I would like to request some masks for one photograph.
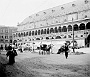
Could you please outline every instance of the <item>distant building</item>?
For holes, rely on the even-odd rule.
[[[18,29],[15,27],[9,27],[0,25],[0,48],[6,49],[4,48],[8,46],[8,45],[13,43],[13,40],[12,33],[16,31]]]
[[[78,46],[82,47],[83,46],[90,47],[90,0],[77,0],[73,2],[72,2],[62,5],[56,7],[41,11],[28,17],[21,22],[21,23],[17,25],[18,27],[17,32],[16,32],[12,35],[14,35],[14,40],[17,40],[17,45],[20,46],[18,45],[28,44],[32,44],[33,46],[33,41],[36,45],[42,43],[53,44],[58,47],[61,44],[66,41],[70,41],[70,43],[73,39],[73,34],[72,30],[74,29],[74,40],[77,41],[78,45]]]

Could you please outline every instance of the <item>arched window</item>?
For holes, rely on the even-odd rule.
[[[41,40],[43,40],[43,37],[41,37]]]
[[[68,25],[68,31],[72,31],[72,26],[70,25]]]
[[[74,26],[74,31],[77,31],[78,29],[78,25],[76,23]]]
[[[16,36],[17,38],[17,34],[16,32]]]
[[[54,39],[54,37],[51,37],[51,39]]]
[[[44,29],[44,34],[46,34],[46,29]]]
[[[66,34],[63,38],[67,38]]]
[[[46,39],[49,39],[49,37],[46,37]]]
[[[20,33],[18,33],[18,37],[21,37]]]
[[[55,29],[55,33],[58,33],[58,30],[56,26]]]
[[[23,36],[23,33],[21,33],[21,36]]]
[[[29,36],[31,36],[31,31],[29,31]]]
[[[79,27],[79,30],[85,30],[85,24],[83,23],[81,23]]]
[[[24,31],[24,35],[25,37],[25,33]]]
[[[28,40],[31,41],[31,39]]]
[[[52,28],[50,28],[50,33],[54,33],[54,29]]]
[[[40,38],[36,38],[36,40],[40,40]]]
[[[70,35],[68,35],[68,38],[72,38],[72,36]]]
[[[28,36],[28,32],[26,32],[26,36]]]
[[[61,32],[61,27],[60,28],[59,26],[58,31]]]
[[[60,36],[56,36],[55,40],[56,39],[61,39],[61,37]]]
[[[37,29],[35,32],[35,35],[37,35]]]
[[[66,26],[63,26],[62,31],[63,32],[67,32],[67,30]]]
[[[41,33],[42,35],[44,33],[42,28]]]
[[[15,37],[15,34],[13,34],[13,37]]]
[[[38,35],[40,35],[40,30],[38,30]]]
[[[90,23],[89,21],[86,25],[86,29],[90,29]]]
[[[32,37],[34,35],[34,31],[32,31]]]
[[[47,28],[47,34],[49,34],[49,28]]]

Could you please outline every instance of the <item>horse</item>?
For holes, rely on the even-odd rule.
[[[65,46],[61,46],[60,50],[59,48],[57,54],[64,53],[65,51]]]

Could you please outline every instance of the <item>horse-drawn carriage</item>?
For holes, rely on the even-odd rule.
[[[41,55],[45,54],[43,55],[47,54],[50,54],[51,44],[49,45],[45,44],[41,44],[43,45],[39,45],[41,46],[37,48],[39,49],[39,54],[43,54]]]

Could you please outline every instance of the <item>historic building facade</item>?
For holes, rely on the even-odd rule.
[[[13,37],[12,33],[18,29],[14,27],[12,27],[0,26],[0,48],[1,48],[5,49],[8,45],[13,43]]]
[[[28,44],[33,44],[35,43],[37,45],[41,43],[54,44],[56,46],[58,46],[65,41],[72,41],[73,39],[73,29],[74,31],[74,40],[77,41],[78,45],[82,47],[83,46],[89,47],[90,45],[90,0],[78,0],[67,4],[61,5],[56,7],[41,11],[28,17],[21,22],[21,23],[17,25],[18,27],[17,32],[16,32],[13,34],[15,42],[16,41],[17,41],[17,45],[22,45],[27,43]]]

